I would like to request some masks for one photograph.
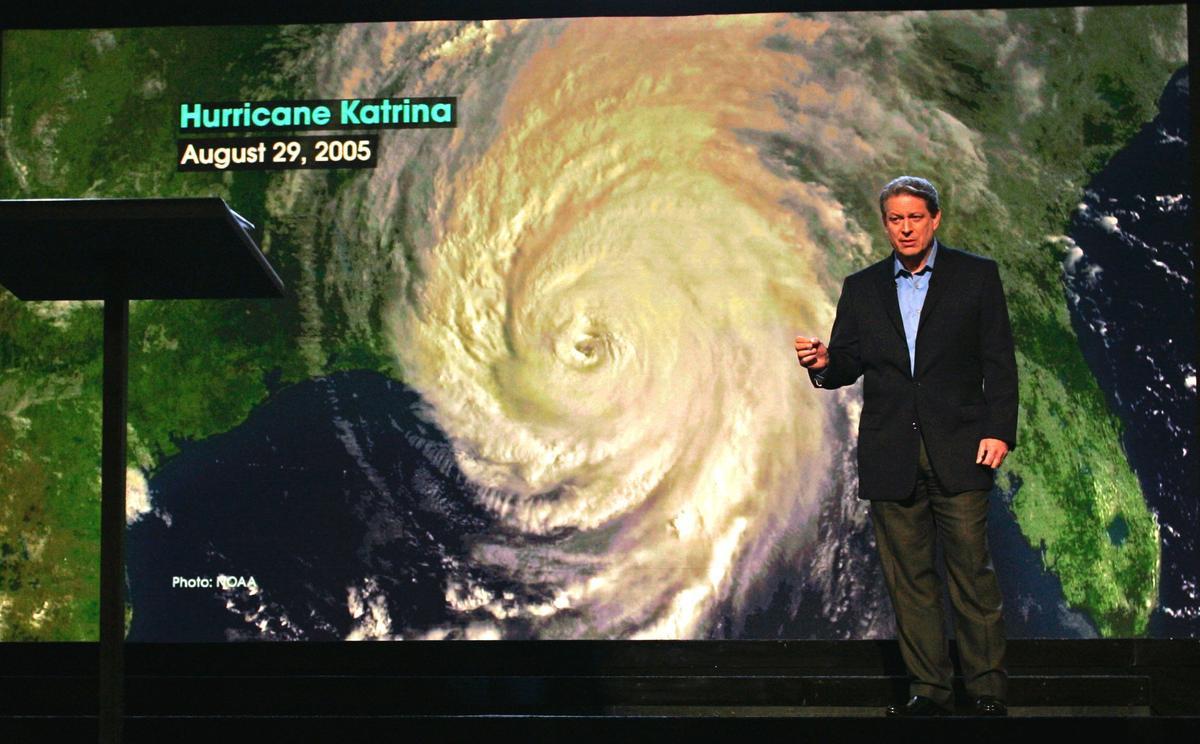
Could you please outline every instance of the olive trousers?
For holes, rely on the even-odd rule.
[[[935,539],[941,542],[953,613],[954,628],[966,690],[973,697],[989,695],[1005,701],[1007,693],[1007,674],[1004,668],[1005,642],[1001,595],[988,550],[987,531],[988,490],[946,493],[931,467],[923,440],[920,449],[918,478],[912,495],[904,501],[871,501],[871,511],[884,577],[895,612],[901,654],[911,677],[910,694],[926,697],[947,708],[953,704],[953,669],[945,633],[942,581],[935,567]]]

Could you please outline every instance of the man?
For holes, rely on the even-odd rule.
[[[965,685],[978,715],[1006,715],[1007,676],[1003,665],[1005,646],[1000,593],[987,548],[987,500],[994,474],[1016,442],[1018,386],[1012,334],[997,266],[994,261],[950,248],[934,239],[942,218],[936,188],[926,179],[904,176],[887,183],[879,197],[883,225],[894,251],[885,259],[845,279],[828,345],[802,336],[795,338],[797,357],[816,387],[833,389],[864,379],[858,443],[859,497],[869,500],[883,571],[895,613],[902,656],[912,678],[908,703],[887,708],[890,716],[939,715],[953,710],[953,670],[944,633],[941,581],[935,569],[935,539],[941,540]]]

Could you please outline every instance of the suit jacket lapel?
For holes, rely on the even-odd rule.
[[[920,345],[920,334],[939,301],[943,298],[952,282],[952,276],[955,266],[955,262],[951,250],[939,242],[936,260],[933,268],[930,273],[930,282],[925,300],[922,307],[918,324],[918,349]]]
[[[914,365],[916,374],[920,373],[931,352],[931,345],[936,341],[924,330],[928,320],[936,310],[937,305],[946,295],[954,282],[954,274],[957,263],[952,251],[943,244],[939,243],[936,261],[931,273],[927,295],[922,307],[918,324],[917,345],[916,343],[917,357]]]
[[[902,341],[905,339],[904,330],[899,307],[893,267],[893,258],[891,254],[878,265],[876,285],[882,305]]]

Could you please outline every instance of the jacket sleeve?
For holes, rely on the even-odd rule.
[[[829,360],[827,366],[819,372],[809,371],[810,380],[815,387],[831,389],[853,384],[862,374],[862,367],[859,346],[859,335],[853,303],[853,293],[849,288],[850,281],[848,277],[843,283],[828,347]]]
[[[1012,450],[1017,446],[1018,379],[1013,337],[1004,293],[996,262],[987,262],[980,325],[980,345],[984,383],[984,394],[988,412],[983,436],[1004,440]]]

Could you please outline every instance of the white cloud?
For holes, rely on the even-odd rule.
[[[146,479],[141,470],[136,468],[127,468],[126,475],[126,525],[132,524],[140,520],[144,514],[149,513],[153,508]]]

